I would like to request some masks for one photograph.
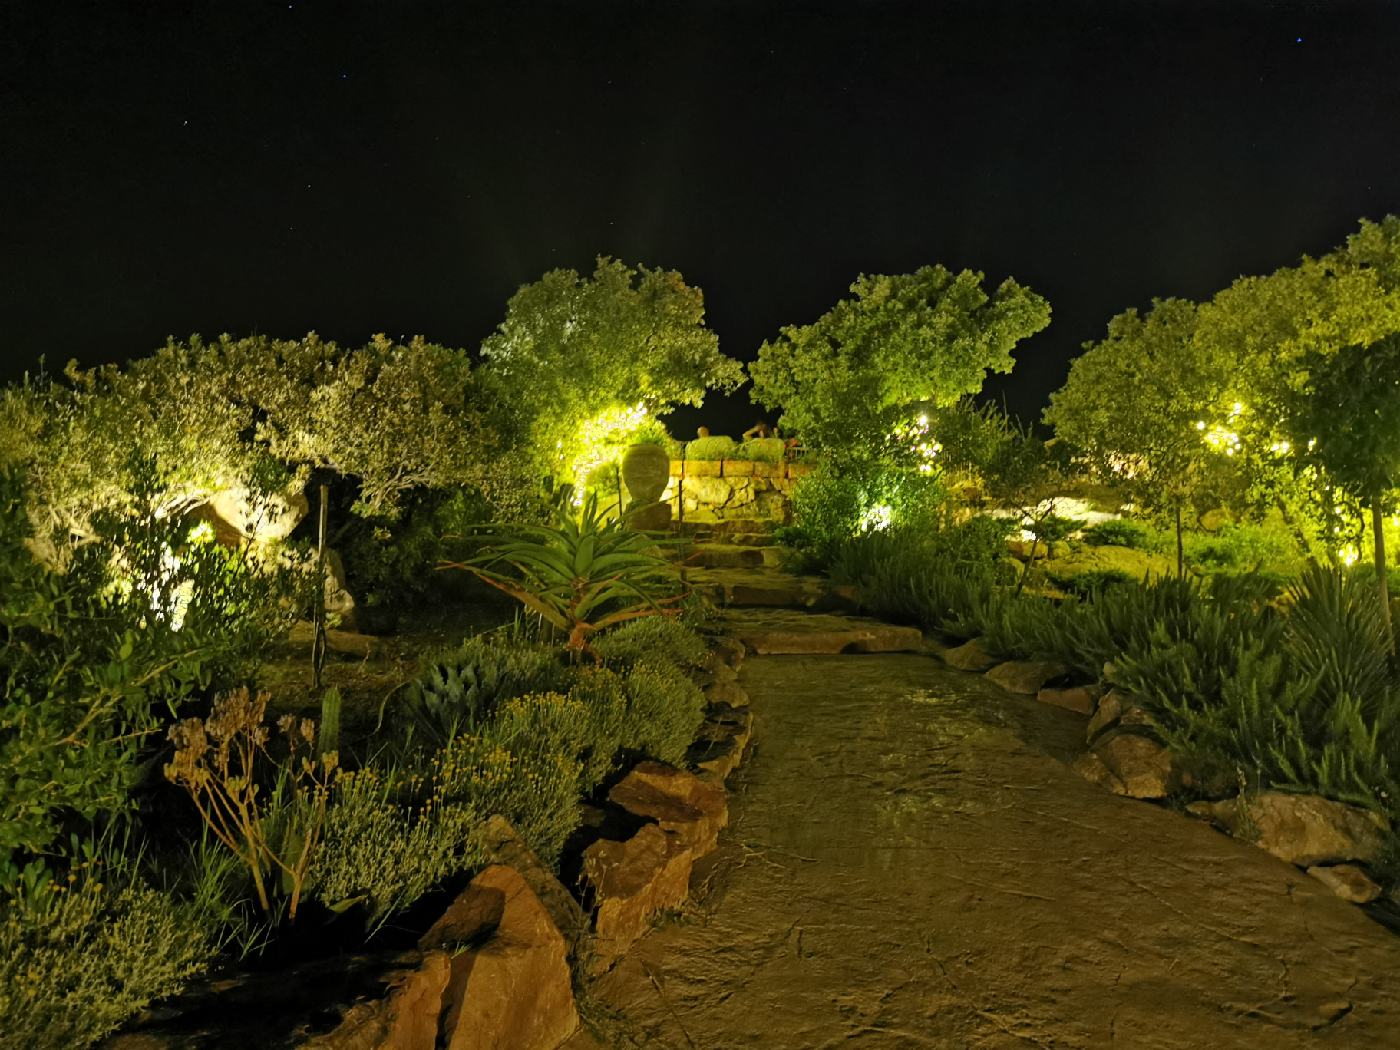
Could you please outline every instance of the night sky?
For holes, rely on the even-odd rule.
[[[706,293],[710,323],[727,353],[747,360],[781,324],[815,320],[861,272],[903,272],[929,262],[1013,275],[1051,300],[1053,325],[1021,348],[1016,372],[988,389],[1034,419],[1083,342],[1100,336],[1110,315],[1159,295],[1206,296],[1241,273],[1265,272],[1340,242],[1360,218],[1400,210],[1400,4],[1071,2],[672,3],[256,2],[193,4],[6,0],[0,7],[0,311],[4,378],[14,378],[46,355],[50,366],[142,356],[176,333],[321,334],[356,343],[381,330],[474,349],[500,319],[513,289],[558,265],[590,270],[596,253],[679,270]],[[752,421],[746,398],[708,414],[719,426]]]

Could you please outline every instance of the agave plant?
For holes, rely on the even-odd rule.
[[[439,569],[464,569],[519,601],[565,636],[565,649],[575,657],[584,653],[594,655],[589,639],[600,630],[646,616],[672,614],[685,593],[675,568],[655,550],[656,541],[626,528],[621,521],[607,519],[600,512],[596,496],[588,496],[577,519],[565,502],[556,508],[553,526],[515,524],[491,531],[497,536],[479,556],[463,562],[443,562]]]

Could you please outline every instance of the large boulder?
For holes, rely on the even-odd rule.
[[[255,496],[244,486],[236,485],[216,493],[206,504],[209,519],[218,533],[222,525],[245,538],[266,541],[285,539],[309,512],[309,502],[304,494]]]
[[[542,904],[518,871],[503,865],[492,865],[480,873],[419,942],[423,950],[452,950],[450,977],[443,995],[441,1038],[446,1050],[554,1050],[574,1033],[579,1025],[564,939]]]
[[[1332,866],[1312,866],[1307,868],[1307,873],[1320,881],[1341,898],[1352,903],[1361,904],[1369,903],[1381,897],[1382,889],[1360,868],[1349,863]]]
[[[1131,732],[1118,732],[1104,737],[1095,745],[1093,752],[1115,779],[1118,786],[1111,782],[1107,785],[1117,793],[1140,799],[1158,799],[1166,797],[1179,786],[1179,777],[1170,752],[1157,741],[1146,736]]]
[[[946,650],[942,655],[943,660],[950,666],[959,670],[981,673],[997,665],[1000,660],[987,652],[979,639],[974,638],[959,646]]]
[[[338,552],[330,548],[326,548],[326,572],[324,580],[325,607],[329,623],[334,624],[344,631],[358,631],[356,611],[356,602],[349,589],[348,579],[342,558]]]
[[[1235,836],[1251,842],[1280,858],[1305,867],[1343,863],[1351,861],[1370,862],[1377,858],[1390,825],[1380,814],[1318,796],[1266,791],[1216,802],[1196,802],[1187,807],[1189,811],[1210,820]]]
[[[698,858],[715,849],[720,830],[728,824],[727,798],[723,789],[704,782],[695,775],[658,762],[647,761],[639,764],[609,791],[609,800],[635,816],[653,820],[665,831],[674,833]]]
[[[1042,687],[1036,695],[1039,702],[1058,707],[1086,716],[1094,714],[1096,707],[1096,692],[1089,686],[1075,686],[1066,688]]]
[[[493,814],[481,827],[481,840],[492,863],[508,866],[518,872],[545,909],[565,940],[571,958],[576,956],[588,931],[588,920],[577,901],[556,878],[552,870],[541,861],[504,817]]]
[[[447,951],[435,950],[426,953],[416,969],[403,972],[391,980],[389,993],[381,999],[357,1003],[349,1009],[334,1030],[301,1043],[301,1050],[436,1050],[438,1044],[439,1020],[452,969],[451,959]]]
[[[986,678],[1010,692],[1025,695],[1036,695],[1047,683],[1066,674],[1068,669],[1065,665],[1052,661],[1006,661],[986,671]]]
[[[675,907],[687,898],[694,855],[675,833],[665,831],[656,824],[646,824],[627,841],[599,840],[584,851],[583,876],[595,898],[595,971],[602,970],[646,932],[653,914]]]
[[[747,707],[750,701],[749,693],[734,679],[730,678],[715,678],[702,686],[704,697],[710,704],[722,704],[734,707]]]
[[[1155,729],[1158,724],[1154,716],[1129,695],[1118,689],[1111,689],[1100,698],[1086,729],[1086,741],[1091,744],[1110,730],[1122,727],[1139,727],[1143,730]]]

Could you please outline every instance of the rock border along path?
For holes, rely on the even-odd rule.
[[[697,899],[679,920],[660,924],[591,988],[595,1000],[617,1015],[599,1042],[584,1035],[567,1045],[797,1049],[851,1045],[890,1047],[1189,1048],[1400,1047],[1400,940],[1297,868],[1169,810],[1109,794],[1083,780],[1066,765],[1083,747],[1083,719],[918,655],[754,656],[739,674],[756,712],[755,753],[732,780],[731,824],[697,886]]]

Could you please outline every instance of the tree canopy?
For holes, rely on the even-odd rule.
[[[731,390],[742,382],[742,365],[719,352],[717,335],[705,328],[703,292],[686,284],[678,272],[630,266],[601,256],[590,278],[569,269],[554,270],[518,290],[508,303],[506,317],[482,346],[482,377],[494,394],[502,430],[510,432],[550,473],[565,474],[578,457],[584,434],[595,421],[613,419],[623,428],[682,404],[700,406],[708,389]]]
[[[41,532],[85,536],[94,511],[125,511],[135,488],[132,470],[154,461],[163,485],[161,514],[177,514],[229,489],[291,489],[310,469],[327,469],[359,484],[358,510],[367,515],[393,516],[404,493],[417,487],[488,486],[495,463],[466,354],[415,339],[402,345],[378,335],[362,348],[344,348],[311,334],[295,341],[265,337],[174,340],[147,358],[85,370],[70,365],[65,380],[41,380],[7,390],[0,414],[9,464],[23,472]]]
[[[902,275],[861,275],[850,288],[854,297],[842,300],[813,324],[785,326],[777,339],[763,344],[751,369],[754,400],[772,410],[781,410],[781,426],[798,432],[806,445],[834,459],[858,459],[882,448],[893,429],[923,407],[945,406],[980,390],[988,372],[1010,372],[1015,344],[1047,326],[1051,309],[1045,299],[1009,278],[989,294],[984,288],[984,274],[968,270],[954,273],[939,264]]]

